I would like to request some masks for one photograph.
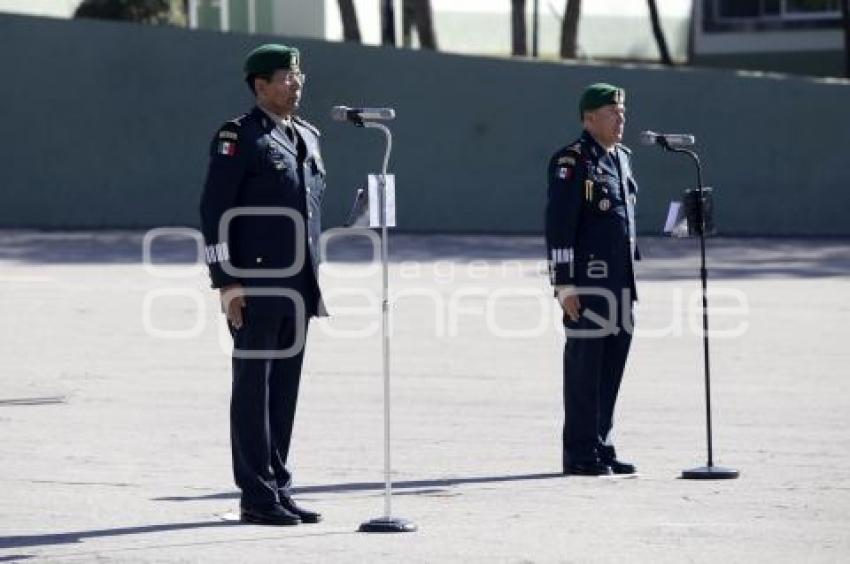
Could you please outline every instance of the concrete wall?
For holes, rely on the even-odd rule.
[[[603,79],[629,89],[628,143],[633,143],[640,129],[695,132],[706,169],[706,182],[718,190],[718,226],[725,234],[850,234],[850,169],[845,162],[850,140],[850,86],[796,78],[741,77],[729,72],[569,65],[466,57],[298,40],[309,77],[302,113],[324,130],[324,152],[330,172],[326,227],[342,220],[356,186],[381,163],[382,140],[378,133],[328,121],[328,108],[335,104],[397,107],[399,118],[394,124],[396,148],[390,168],[398,174],[399,225],[410,231],[540,233],[546,188],[544,168],[551,152],[578,136],[576,101],[582,85]],[[252,102],[239,74],[244,53],[267,38],[93,21],[62,21],[0,15],[0,104],[4,134],[0,165],[0,227],[89,228],[197,225],[197,200],[205,172],[208,139],[223,120],[247,110]],[[694,182],[689,162],[653,148],[635,147],[635,166],[642,188],[638,225],[644,233],[658,232],[669,199]]]
[[[694,56],[694,63],[701,66],[728,69],[743,69],[768,72],[788,73],[802,75],[828,77],[838,77],[843,75],[845,66],[845,56],[842,50],[828,50],[781,52],[770,52],[727,54],[699,54]]]

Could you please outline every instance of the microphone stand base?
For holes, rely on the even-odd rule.
[[[362,523],[359,528],[359,532],[374,533],[394,533],[413,532],[417,531],[417,525],[414,523],[405,519],[394,517],[381,517]]]
[[[737,479],[739,476],[739,470],[715,466],[705,466],[684,470],[682,471],[681,478],[686,479],[716,480],[723,479]]]

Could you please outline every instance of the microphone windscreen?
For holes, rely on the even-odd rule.
[[[379,114],[379,119],[390,120],[395,119],[396,115],[394,108],[380,108],[377,113]]]
[[[331,111],[331,118],[335,121],[346,121],[348,118],[348,114],[349,108],[345,106],[334,106]]]
[[[639,140],[640,144],[645,145],[652,145],[656,143],[657,134],[651,131],[647,130],[640,133]]]

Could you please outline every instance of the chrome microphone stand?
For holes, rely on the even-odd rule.
[[[351,119],[356,126],[380,130],[384,133],[386,140],[386,147],[381,174],[378,179],[377,193],[378,197],[378,216],[381,235],[382,289],[382,353],[384,420],[384,474],[385,480],[384,515],[362,523],[359,528],[359,532],[391,533],[402,532],[413,532],[417,530],[416,524],[408,520],[392,516],[391,436],[391,405],[390,360],[389,309],[389,273],[387,203],[386,186],[388,165],[392,147],[392,134],[389,128],[383,124],[362,119],[354,115]],[[370,201],[370,206],[376,203]]]

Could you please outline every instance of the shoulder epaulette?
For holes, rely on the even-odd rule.
[[[579,142],[570,145],[565,149],[566,153],[575,156],[581,156],[582,152],[582,144]]]
[[[575,166],[577,161],[576,160],[576,155],[568,150],[567,153],[559,157],[555,163],[559,166]]]
[[[219,129],[217,135],[218,139],[231,140],[238,140],[238,133],[242,125],[242,121],[245,115],[229,120],[222,125]]]
[[[216,135],[219,140],[237,141],[239,137],[239,132],[241,125],[241,117],[239,118],[233,119],[226,122],[220,127]]]
[[[621,143],[618,144],[618,145],[627,155],[631,155],[632,154],[632,150],[628,147],[625,145]]]
[[[309,122],[299,116],[294,116],[294,120],[301,125],[309,129],[317,136],[321,136],[321,133],[318,128]]]
[[[247,116],[249,114],[244,114],[235,118],[228,120],[223,127],[223,128],[228,126],[237,128],[237,129],[243,125],[243,121]]]

